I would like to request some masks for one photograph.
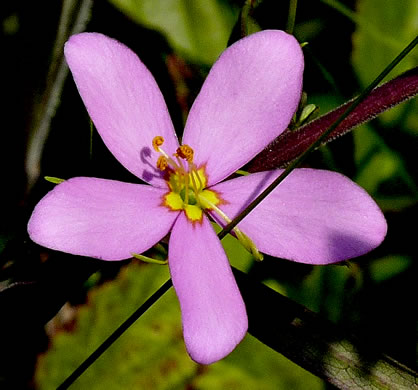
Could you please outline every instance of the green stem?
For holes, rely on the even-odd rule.
[[[240,35],[242,39],[248,35],[248,19],[251,11],[253,7],[253,4],[254,0],[246,0],[241,10],[240,23]]]
[[[286,32],[289,32],[287,33],[292,34],[294,29],[296,16],[297,4],[297,0],[290,0],[289,3],[289,9],[287,23],[286,28]]]
[[[62,10],[56,39],[52,53],[52,59],[46,79],[47,85],[42,97],[42,104],[39,110],[35,114],[36,119],[32,125],[30,131],[25,159],[25,170],[27,178],[27,191],[28,193],[38,179],[40,174],[40,164],[45,143],[49,133],[52,119],[60,102],[60,98],[64,83],[68,73],[68,67],[64,59],[63,52],[63,46],[68,37],[84,30],[90,17],[90,13],[93,0],[65,0],[62,6]]]

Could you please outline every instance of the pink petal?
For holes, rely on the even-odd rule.
[[[98,33],[82,33],[71,37],[65,46],[65,56],[81,96],[92,120],[106,145],[116,158],[131,172],[142,179],[154,185],[162,187],[165,185],[161,178],[161,173],[156,167],[156,162],[159,155],[152,147],[152,139],[159,134],[165,138],[164,147],[167,153],[175,153],[178,143],[168,111],[162,95],[152,75],[144,65],[132,51],[122,44],[115,40]]]
[[[359,256],[377,247],[385,237],[387,228],[386,222],[382,213],[374,201],[363,189],[341,174],[329,171],[309,169],[297,169],[292,172],[275,190],[238,225],[255,243],[260,251],[274,256],[311,264],[328,264]],[[227,181],[213,187],[228,203],[221,207],[232,219],[269,184],[282,172],[278,170],[259,173]]]
[[[292,36],[278,30],[265,30],[251,35],[235,43],[222,54],[211,70],[189,114],[182,142],[189,145],[195,150],[195,161],[197,165],[207,164],[207,172],[209,176],[209,185],[215,184],[242,166],[263,149],[271,141],[286,129],[298,105],[302,88],[303,56],[300,46]]]
[[[148,185],[133,184],[116,181],[93,178],[77,177],[59,184],[42,199],[35,208],[28,225],[28,231],[32,240],[41,245],[49,248],[73,254],[98,258],[104,260],[120,260],[132,257],[132,253],[141,253],[151,247],[166,235],[171,228],[178,213],[171,212],[166,208],[161,206],[162,198],[165,191]]]
[[[209,364],[223,358],[232,351],[245,335],[248,326],[246,310],[226,256],[220,242],[208,220],[204,217],[202,223],[191,224],[182,212],[174,226],[171,235],[169,246],[169,266],[174,287],[179,298],[182,314],[184,337],[187,349],[193,360],[203,364]]]

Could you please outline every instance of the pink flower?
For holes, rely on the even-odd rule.
[[[28,229],[31,238],[39,244],[60,251],[107,260],[120,260],[145,251],[170,233],[168,262],[174,287],[180,301],[185,343],[190,356],[197,362],[208,364],[219,360],[232,351],[245,335],[247,328],[246,310],[221,244],[212,227],[208,215],[223,226],[237,214],[280,174],[280,170],[257,173],[222,182],[258,153],[287,127],[298,104],[302,88],[303,56],[298,42],[285,32],[269,30],[250,35],[225,50],[211,70],[190,112],[180,148],[162,95],[152,75],[133,52],[119,42],[97,33],[85,33],[73,36],[65,45],[65,55],[80,94],[101,137],[114,156],[131,172],[150,185],[83,177],[73,178],[58,185],[38,203],[29,222]],[[364,254],[380,244],[386,233],[386,222],[378,207],[365,191],[339,173],[309,169],[297,169],[239,224],[235,234],[256,256],[261,252],[303,263],[328,264]]]

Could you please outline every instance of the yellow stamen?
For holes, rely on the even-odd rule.
[[[191,177],[196,191],[200,191],[203,190],[204,186],[203,184],[199,173],[200,173],[195,164],[191,163],[189,163],[189,167],[190,175]],[[196,177],[198,181],[198,184],[196,183],[195,178]]]
[[[194,170],[191,170],[190,175],[192,183],[193,190],[195,194],[197,202],[200,207],[202,207],[200,200],[200,197],[198,196],[199,190],[203,189],[200,186],[198,189],[195,178],[195,174],[196,174]]]
[[[189,176],[187,173],[184,175],[185,185],[185,203],[188,204],[189,202]]]

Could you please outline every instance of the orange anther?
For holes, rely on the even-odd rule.
[[[177,150],[175,155],[189,162],[192,162],[193,160],[194,151],[193,150],[189,145],[181,145]]]
[[[154,149],[158,152],[159,152],[159,148],[164,142],[164,138],[161,136],[157,136],[153,138],[152,144]]]
[[[157,168],[163,171],[167,168],[168,164],[168,163],[167,159],[163,156],[159,156],[159,157],[156,164]]]

